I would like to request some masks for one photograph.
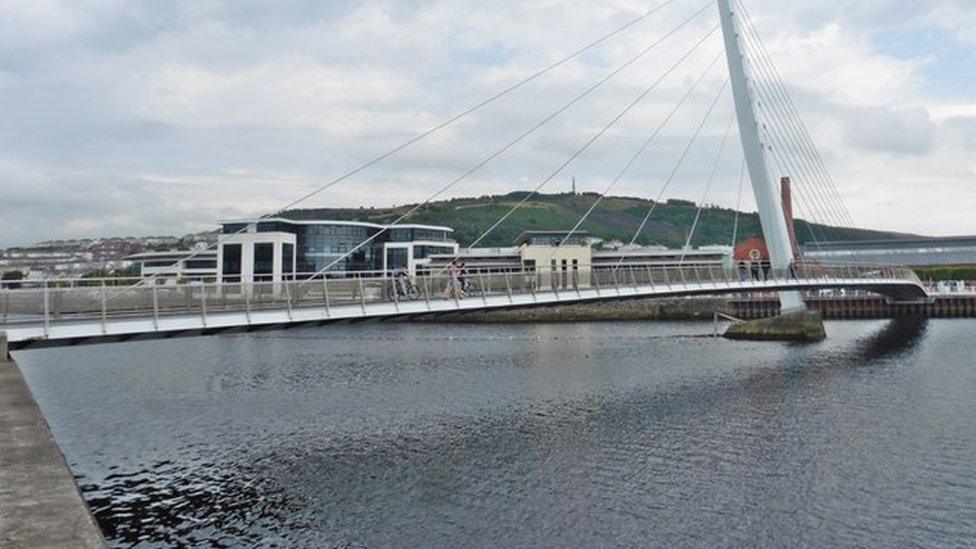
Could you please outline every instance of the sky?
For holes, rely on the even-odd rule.
[[[0,246],[25,245],[46,239],[188,233],[215,228],[217,221],[271,212],[637,17],[665,0],[496,0],[490,3],[471,0],[140,0],[0,0]],[[850,215],[860,227],[935,235],[976,234],[976,5],[970,0],[862,0],[842,3],[819,0],[743,0],[816,145]],[[302,203],[308,207],[399,205],[425,199],[664,36],[659,46],[442,196],[475,196],[534,188],[698,43],[719,21],[714,5],[672,34],[667,34],[707,3],[696,0],[676,0],[607,42],[396,155]],[[722,58],[615,187],[612,194],[687,199],[730,207],[755,208],[748,196],[738,199],[741,154],[736,135],[718,156],[733,109]],[[650,93],[541,190],[563,193],[575,176],[579,190],[602,191],[722,50],[721,33],[713,33]],[[715,97],[719,100],[666,191],[660,191]],[[818,213],[814,197],[800,203],[799,215],[830,220],[826,206]],[[718,166],[713,184],[705,190],[713,166]]]

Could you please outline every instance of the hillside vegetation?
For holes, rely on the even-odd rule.
[[[574,194],[535,195],[478,244],[482,246],[508,246],[523,230],[570,230],[599,196],[593,193]],[[461,245],[469,245],[528,194],[522,191],[505,195],[462,198],[430,203],[403,222],[450,226],[455,229],[455,234]],[[628,197],[606,197],[580,228],[594,236],[628,242],[654,203],[647,199]],[[683,246],[698,207],[692,202],[672,200],[655,206],[654,212],[637,242],[646,245],[655,244],[677,247]],[[305,209],[286,212],[283,216],[294,219],[326,218],[391,223],[413,206],[407,205],[393,208],[367,208]],[[730,209],[709,207],[703,210],[692,246],[731,244],[736,211]],[[813,224],[810,228],[805,221],[797,220],[796,235],[801,244],[814,241],[810,229],[818,241],[873,239],[908,238],[914,235],[859,229],[847,229]],[[755,213],[741,213],[739,220],[739,239],[761,233],[758,217]]]

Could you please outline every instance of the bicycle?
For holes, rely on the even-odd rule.
[[[390,301],[407,300],[416,300],[420,298],[420,289],[414,284],[412,280],[407,279],[402,282],[398,280],[393,279],[387,289],[387,296]]]

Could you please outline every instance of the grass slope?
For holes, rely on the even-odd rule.
[[[482,246],[508,246],[524,230],[570,230],[599,196],[593,193],[575,194],[535,195],[478,244]],[[524,191],[505,195],[462,198],[430,203],[403,222],[450,226],[455,229],[455,234],[462,245],[469,245],[527,195]],[[647,199],[627,197],[606,197],[580,228],[594,236],[628,242],[654,203]],[[673,247],[683,246],[698,207],[692,202],[673,200],[657,205],[637,243],[643,244],[658,244]],[[393,208],[351,208],[291,210],[282,216],[297,219],[321,218],[391,223],[413,206],[407,205]],[[735,210],[711,207],[703,210],[692,244],[696,246],[731,243]],[[914,235],[859,229],[848,229],[818,225],[808,226],[805,221],[797,220],[796,235],[801,244],[814,241],[810,229],[819,241],[910,238]],[[754,213],[741,213],[739,220],[739,239],[761,232],[758,216]]]

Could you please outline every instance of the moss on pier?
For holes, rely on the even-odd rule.
[[[724,337],[735,340],[814,342],[825,340],[826,335],[822,318],[819,313],[811,311],[797,312],[769,318],[734,324],[725,332]]]

